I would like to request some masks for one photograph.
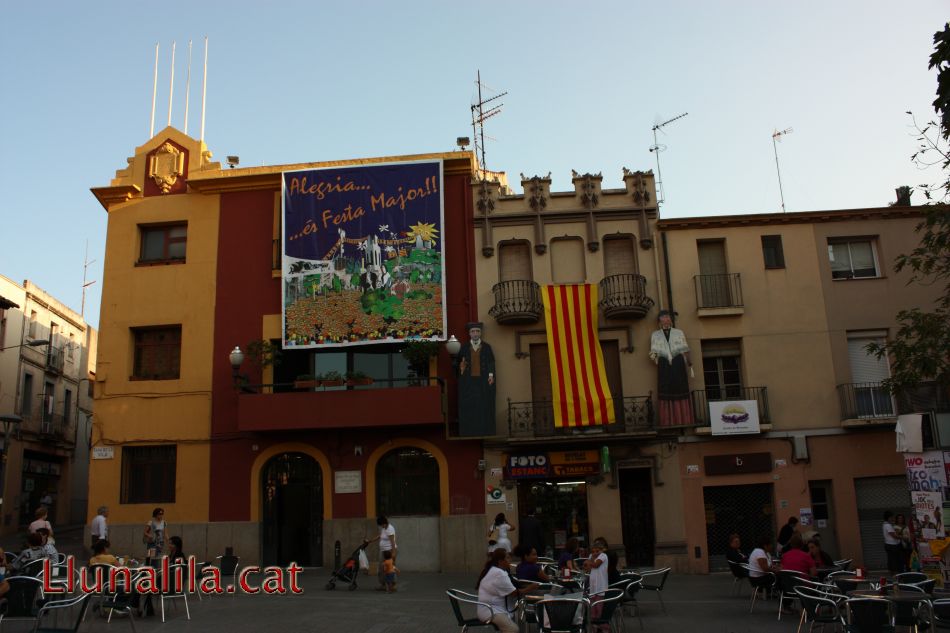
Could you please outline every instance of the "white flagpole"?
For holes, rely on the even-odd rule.
[[[188,129],[189,105],[190,91],[190,80],[192,57],[192,40],[189,40],[188,47],[188,64],[186,84],[186,101],[185,106],[184,129],[185,136],[187,135]]]
[[[175,52],[176,44],[173,40],[172,51],[170,81],[168,113],[168,121],[167,125],[171,126],[172,113],[174,80],[175,62]]]
[[[208,55],[208,38],[206,35],[205,39],[204,66],[202,96],[202,103],[201,126],[200,140],[203,141],[205,133],[205,122],[206,100],[207,65]]]
[[[150,140],[154,134],[154,126],[155,110],[157,86],[158,60],[159,52],[159,43],[156,43],[155,50],[155,56],[153,80],[153,92],[151,113],[149,133]]]

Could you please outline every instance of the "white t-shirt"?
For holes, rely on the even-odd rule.
[[[395,530],[393,525],[389,523],[386,528],[380,527],[380,538],[379,542],[380,551],[391,551],[393,547],[392,537],[395,537]]]
[[[591,567],[589,578],[589,595],[593,596],[601,594],[608,588],[608,559],[606,554],[602,552],[596,557],[595,561],[602,561],[598,567]]]
[[[97,515],[92,522],[90,535],[97,536],[101,539],[106,539],[108,531],[107,526],[106,517],[103,515]]]
[[[761,548],[755,548],[750,555],[749,560],[750,571],[748,575],[752,578],[756,578],[764,576],[767,573],[761,569],[760,559],[765,559],[767,567],[771,568],[772,561],[768,553]]]
[[[887,545],[896,545],[900,544],[900,539],[892,537],[891,534],[892,532],[896,533],[894,526],[888,521],[883,522],[883,529],[884,543]]]
[[[501,613],[510,614],[506,598],[517,588],[512,584],[509,574],[500,568],[493,565],[482,579],[478,588],[478,600],[492,607],[492,613],[485,606],[478,606],[476,613],[478,618],[484,621],[489,620],[494,613]]]
[[[51,525],[48,520],[42,519],[37,519],[30,523],[29,528],[29,533],[34,533],[41,528],[45,528],[51,532],[52,532]]]

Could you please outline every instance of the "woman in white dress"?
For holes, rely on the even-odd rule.
[[[509,525],[503,512],[499,513],[489,528],[489,547],[488,551],[492,552],[497,549],[503,549],[508,552],[512,552],[512,545],[508,535],[509,531],[514,531],[516,527]]]

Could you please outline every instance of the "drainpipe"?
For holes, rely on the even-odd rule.
[[[670,269],[668,251],[667,236],[665,232],[661,233],[661,238],[663,250],[664,268],[666,278],[668,309],[674,325],[676,321],[675,316],[672,293],[670,274]]]

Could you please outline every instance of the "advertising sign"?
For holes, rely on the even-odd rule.
[[[509,479],[547,478],[550,472],[548,458],[546,453],[536,453],[532,454],[510,455],[505,459],[504,468],[505,477]]]
[[[289,171],[282,174],[283,221],[282,226],[282,285],[283,347],[296,349],[397,342],[414,339],[445,340],[444,242],[442,161],[420,161]]]
[[[917,491],[942,493],[946,483],[946,475],[942,451],[929,451],[924,453],[905,453],[904,458],[909,490],[913,493]]]
[[[584,477],[599,474],[601,469],[599,452],[595,450],[580,450],[578,451],[556,451],[548,453],[551,469],[551,475],[556,476],[579,476]]]
[[[488,485],[486,488],[486,504],[503,504],[507,501],[505,493],[501,487],[492,485]]]
[[[354,470],[350,471],[334,471],[335,481],[334,489],[337,494],[352,493],[358,493],[362,492],[362,472],[359,470]]]
[[[942,493],[923,491],[912,491],[911,496],[914,509],[915,522],[920,526],[920,532],[924,539],[929,541],[937,538],[938,532],[942,537],[943,529],[941,522],[942,498]]]
[[[738,400],[734,401],[709,401],[711,435],[756,434],[760,433],[760,428],[757,401],[753,400]]]

